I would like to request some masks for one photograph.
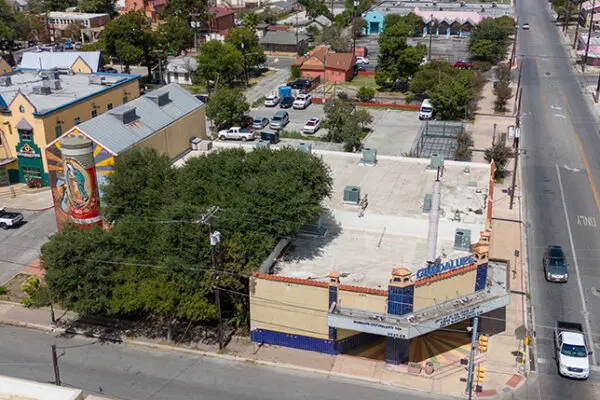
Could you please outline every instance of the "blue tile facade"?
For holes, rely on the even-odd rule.
[[[338,295],[338,287],[336,286],[330,286],[329,289],[329,309],[333,303],[337,303]],[[329,339],[333,340],[337,339],[337,329],[334,327],[329,327]]]
[[[386,337],[386,363],[397,365],[407,363],[409,360],[409,348],[410,340],[406,339],[401,339]]]
[[[388,286],[388,311],[390,314],[401,315],[412,312],[413,311],[414,297],[414,285],[410,285],[405,287]]]
[[[477,267],[477,271],[475,283],[475,290],[476,292],[480,290],[486,289],[487,277],[488,263],[483,263],[485,264],[482,264]]]
[[[381,339],[380,336],[367,333],[361,333],[356,335],[345,338],[336,342],[336,350],[340,353],[346,353],[355,348],[361,346],[371,343],[375,342]]]

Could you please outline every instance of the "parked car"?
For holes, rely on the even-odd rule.
[[[23,223],[24,219],[23,214],[16,212],[7,212],[4,208],[0,208],[0,228],[6,230],[12,227],[16,227]]]
[[[226,139],[235,140],[240,140],[244,142],[248,140],[254,140],[254,133],[250,131],[242,129],[241,127],[233,127],[227,130],[223,130],[219,131],[218,136],[219,140],[228,140]]]
[[[314,118],[309,119],[303,128],[303,132],[313,134],[317,132],[319,128],[320,123],[320,119],[318,118],[312,117]]]
[[[72,45],[71,41],[65,41],[64,45],[63,46],[64,49],[67,50],[72,50],[73,48],[73,43]]]
[[[355,69],[358,73],[358,71],[367,71],[367,69],[365,65],[363,64],[357,64],[355,65]]]
[[[278,104],[280,103],[280,99],[278,95],[276,94],[272,94],[268,96],[265,99],[264,105],[268,107],[274,107]]]
[[[459,69],[464,70],[468,70],[472,68],[472,64],[469,63],[463,60],[459,60],[453,64],[453,67]]]
[[[299,94],[293,104],[293,108],[296,109],[306,109],[312,102],[312,95],[310,94]]]
[[[265,117],[255,117],[252,123],[252,128],[255,129],[262,129],[267,126],[269,125],[269,119]]]
[[[80,50],[82,47],[83,46],[81,41],[76,41],[74,47],[76,50]]]
[[[254,119],[253,117],[247,115],[243,115],[241,118],[240,122],[240,126],[243,130],[244,129],[250,128],[253,123]]]
[[[356,63],[359,64],[369,64],[369,59],[366,57],[362,57],[358,56],[357,58],[356,56]]]
[[[280,104],[279,103],[280,108],[291,108],[294,103],[294,98],[292,97],[284,97],[283,99],[282,97]]]
[[[545,250],[542,262],[546,280],[550,282],[568,282],[568,273],[567,266],[568,266],[565,255],[561,246],[553,245],[549,245]]]
[[[298,79],[295,81],[286,83],[288,84],[286,85],[292,88],[292,89],[305,90],[309,89],[312,85],[312,81],[305,79]]]
[[[271,120],[269,127],[272,129],[276,129],[277,130],[282,129],[285,125],[289,123],[289,114],[285,111],[278,111],[273,117]]]

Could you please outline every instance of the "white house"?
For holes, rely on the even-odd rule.
[[[171,58],[167,59],[167,64],[164,70],[162,71],[164,79],[164,83],[173,83],[190,85],[193,84],[193,76],[195,75],[198,65],[196,58],[192,56],[185,56],[181,57]],[[159,71],[157,67],[153,71],[155,80],[158,80],[159,76]]]

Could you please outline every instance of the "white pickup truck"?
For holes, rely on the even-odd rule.
[[[235,140],[240,140],[244,142],[248,140],[252,140],[255,138],[253,132],[243,129],[239,127],[233,127],[229,129],[219,131],[218,136],[219,140],[228,140],[226,139]]]
[[[7,212],[4,208],[0,208],[0,228],[5,230],[11,227],[15,227],[19,225],[23,222],[24,218],[21,213],[13,212]]]
[[[577,379],[585,379],[589,378],[590,368],[589,356],[593,353],[588,348],[581,324],[569,322],[557,321],[556,323],[554,336],[555,354],[559,374],[565,377]]]

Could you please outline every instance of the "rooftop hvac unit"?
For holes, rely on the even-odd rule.
[[[43,82],[43,86],[52,89],[57,89],[55,90],[61,89],[61,81],[58,79],[53,79],[49,80],[44,80]]]
[[[56,70],[46,70],[39,73],[40,77],[45,80],[54,79],[59,79],[59,72]]]
[[[1,76],[0,79],[0,86],[2,86],[7,87],[12,85],[12,80],[10,76]]]
[[[47,95],[51,94],[51,88],[46,86],[38,86],[32,88],[33,94],[43,95]]]
[[[356,186],[346,186],[344,190],[344,196],[343,201],[345,204],[349,204],[358,205],[360,201],[360,187]]]
[[[435,153],[431,155],[431,156],[429,168],[435,169],[444,167],[443,166],[444,160],[444,156],[440,154],[436,153]]]
[[[257,149],[270,149],[270,142],[268,141],[263,140],[259,139],[258,142],[257,140],[254,147]]]
[[[88,78],[88,80],[89,84],[102,85],[104,82],[106,78],[104,76],[94,75],[90,75]]]
[[[365,148],[364,150],[363,148],[361,162],[365,164],[371,165],[375,165],[377,162],[377,150],[372,148]]]
[[[432,194],[425,194],[424,199],[423,207],[423,211],[424,213],[428,213],[431,212],[432,206]]]
[[[468,251],[470,250],[471,240],[471,229],[466,229],[458,228],[455,233],[454,248],[455,250]]]
[[[312,153],[312,145],[311,143],[307,143],[301,142],[298,146],[298,150],[302,152],[311,153]]]

